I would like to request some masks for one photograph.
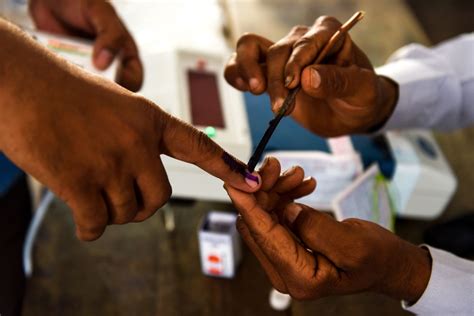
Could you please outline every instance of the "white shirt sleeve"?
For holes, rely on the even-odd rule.
[[[387,64],[376,69],[377,73],[388,77],[399,83],[399,99],[394,112],[385,125],[383,129],[425,128],[443,130],[449,130],[464,127],[474,122],[474,33],[469,33],[457,37],[431,48],[428,48],[418,44],[411,44],[400,49],[391,56]]]
[[[432,267],[430,279],[427,287],[421,297],[414,305],[408,306],[406,302],[402,302],[402,306],[407,310],[419,315],[474,315],[474,262],[466,260],[444,251],[429,246],[425,246],[430,252],[432,259]]]

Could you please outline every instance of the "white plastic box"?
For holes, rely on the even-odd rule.
[[[202,272],[206,275],[225,278],[233,278],[241,258],[241,241],[235,225],[237,217],[236,214],[214,211],[210,211],[203,219],[199,227],[198,234]]]

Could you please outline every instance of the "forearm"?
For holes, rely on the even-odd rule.
[[[0,145],[5,144],[4,140],[8,133],[7,127],[17,118],[26,112],[31,105],[40,101],[40,91],[46,91],[52,88],[52,83],[61,80],[60,76],[64,76],[65,71],[61,71],[62,68],[57,60],[14,25],[4,20],[0,19],[0,42],[2,46],[0,53],[0,133]],[[53,82],[51,77],[57,77]]]
[[[7,152],[7,148],[15,145],[11,140],[14,133],[21,133],[23,128],[27,128],[29,121],[34,121],[34,116],[41,112],[55,118],[59,112],[49,105],[53,103],[60,104],[60,99],[68,95],[87,95],[87,87],[94,83],[98,88],[103,81],[97,77],[88,74],[79,68],[57,57],[32,39],[17,27],[6,21],[0,19],[0,42],[2,46],[0,53],[0,150]],[[70,105],[63,102],[63,106]]]

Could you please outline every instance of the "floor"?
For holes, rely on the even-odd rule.
[[[200,271],[196,229],[202,216],[211,209],[232,211],[232,205],[202,202],[172,201],[176,216],[176,229],[173,233],[166,232],[159,214],[145,223],[110,227],[101,239],[92,243],[82,243],[75,239],[72,219],[65,205],[56,200],[47,216],[40,232],[35,252],[35,265],[34,276],[29,282],[23,315],[193,315],[380,315],[400,315],[409,314],[402,310],[398,302],[382,296],[369,293],[342,297],[332,297],[313,302],[294,302],[287,312],[276,312],[269,307],[268,296],[270,285],[254,257],[244,248],[243,259],[236,278],[232,280],[215,279],[203,276]],[[436,42],[460,32],[472,29],[472,19],[465,23],[466,12],[473,12],[473,6],[465,1],[407,1],[408,7],[399,1],[391,0],[377,1],[320,1],[320,6],[311,1],[299,0],[300,10],[308,12],[305,7],[314,9],[315,14],[337,9],[343,19],[356,9],[355,3],[370,7],[366,10],[376,13],[382,2],[390,8],[388,17],[381,15],[377,17],[378,22],[371,21],[373,26],[380,22],[383,27],[375,28],[375,35],[385,30],[398,34],[386,45],[377,45],[377,37],[365,44],[381,63],[393,46],[400,45],[413,37],[423,42]],[[456,133],[436,135],[459,181],[458,190],[440,221],[474,209],[474,200],[471,192],[474,185],[474,175],[471,171],[474,158],[474,129],[467,129]],[[396,229],[399,235],[415,243],[422,242],[422,231],[434,222],[409,220],[398,220]],[[285,1],[278,0],[280,10],[264,13],[274,17],[289,12],[290,17],[286,23],[296,23],[298,14],[285,8]],[[401,34],[393,30],[398,24],[386,22],[395,18],[397,12],[405,12],[398,19],[414,31]],[[306,12],[303,23],[307,23],[313,16]],[[259,5],[268,6],[271,0],[262,0]],[[443,24],[439,24],[437,18],[447,16]],[[284,31],[282,25],[275,33]],[[353,36],[362,38],[361,33]],[[241,5],[249,5],[243,0]]]

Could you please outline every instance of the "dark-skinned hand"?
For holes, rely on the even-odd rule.
[[[153,215],[170,197],[172,190],[160,155],[167,155],[179,160],[194,164],[209,173],[242,190],[252,192],[259,189],[259,184],[244,177],[241,172],[236,172],[236,166],[245,169],[245,165],[229,156],[223,159],[224,150],[203,133],[186,123],[168,114],[152,102],[114,83],[91,74],[57,57],[8,22],[0,19],[0,62],[0,150],[24,171],[32,175],[49,188],[71,207],[76,225],[76,235],[83,240],[94,240],[102,235],[108,224],[120,224],[143,221]],[[235,162],[231,167],[225,160]]]
[[[313,26],[295,26],[288,35],[275,43],[261,36],[247,33],[238,40],[236,51],[229,61],[224,74],[227,81],[234,87],[242,91],[249,91],[256,95],[267,92],[270,97],[273,112],[278,113],[289,90],[301,85],[303,89],[298,93],[295,104],[286,112],[304,127],[321,136],[331,137],[357,133],[371,132],[381,127],[391,114],[396,104],[398,86],[392,81],[375,73],[371,63],[363,51],[346,35],[332,50],[322,64],[314,65],[313,62],[334,33],[338,30],[342,23],[332,17],[323,16],[317,19]]]
[[[431,264],[428,252],[401,239],[389,231],[373,223],[357,219],[349,219],[339,223],[329,215],[292,201],[315,190],[315,183],[313,179],[303,180],[304,176],[303,170],[297,166],[281,176],[278,163],[275,159],[271,159],[259,172],[262,178],[262,185],[260,191],[253,193],[243,192],[230,186],[225,188],[241,216],[237,226],[245,242],[258,259],[274,287],[279,291],[301,300],[312,300],[331,295],[340,295],[371,291],[385,294],[397,299],[403,299],[409,302],[415,302],[422,294],[427,285],[430,276]]]
[[[93,63],[98,69],[103,70],[110,66],[115,57],[118,57],[120,62],[116,80],[122,86],[132,91],[139,91],[143,81],[143,70],[137,47],[131,35],[109,1],[103,0],[30,0],[30,13],[38,29],[57,34],[89,38],[94,40]]]

